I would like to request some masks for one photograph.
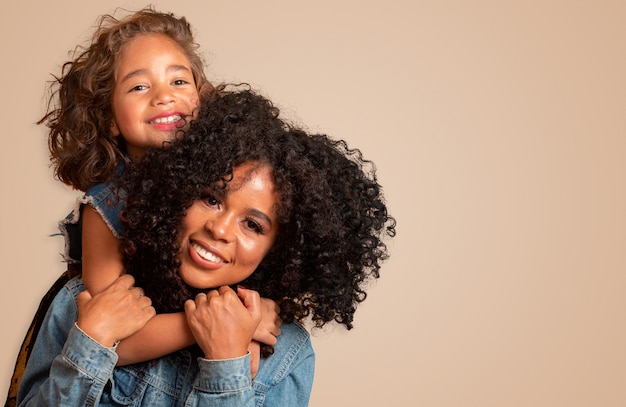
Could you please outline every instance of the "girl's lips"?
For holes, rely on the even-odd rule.
[[[194,241],[190,241],[189,248],[190,255],[193,260],[200,265],[205,268],[212,269],[216,269],[228,263],[226,261],[213,251],[208,249]]]
[[[170,115],[157,117],[151,120],[150,121],[151,124],[169,124],[180,121],[182,118],[182,116],[178,114],[174,114]]]
[[[148,123],[153,126],[160,130],[164,130],[169,131],[176,130],[184,126],[186,122],[182,113],[176,112],[170,112],[170,113],[158,115],[150,119]]]

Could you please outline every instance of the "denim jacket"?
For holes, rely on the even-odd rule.
[[[283,325],[273,355],[261,361],[255,380],[251,380],[249,355],[234,359],[214,361],[203,359],[197,347],[191,347],[152,361],[116,368],[117,356],[114,348],[102,347],[77,327],[77,295],[85,289],[81,279],[77,277],[68,282],[55,298],[44,320],[22,379],[18,395],[18,406],[152,406],[219,406],[223,407],[270,406],[307,407],[313,381],[315,357],[307,331],[297,323]]]
[[[82,256],[81,238],[82,232],[82,226],[81,217],[83,205],[90,205],[99,213],[106,224],[116,238],[120,238],[123,233],[123,225],[119,216],[125,205],[125,200],[123,194],[119,198],[116,194],[112,183],[101,183],[93,186],[88,189],[85,194],[77,199],[74,208],[64,219],[59,222],[59,229],[65,240],[65,249],[64,258],[68,263],[73,264],[80,263]],[[120,163],[116,170],[116,174],[120,175],[123,171],[123,167]]]

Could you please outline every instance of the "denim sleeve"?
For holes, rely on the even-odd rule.
[[[81,406],[96,405],[102,391],[117,361],[117,355],[113,348],[104,348],[80,330],[75,323],[78,313],[76,295],[85,289],[81,279],[73,278],[61,289],[50,305],[33,346],[32,351],[21,381],[17,400],[19,406]]]
[[[28,392],[24,399],[19,401],[19,406],[43,406],[41,405],[75,407],[90,406],[97,406],[105,386],[111,375],[117,361],[117,355],[113,348],[107,348],[102,346],[80,330],[76,325],[71,330],[61,354],[54,357],[47,377],[40,377],[29,383],[23,383],[22,386],[27,386]]]
[[[222,407],[277,406],[308,407],[314,375],[315,355],[307,332],[299,323],[283,324],[274,355],[261,360],[258,373],[253,382],[250,378],[250,356],[228,360],[212,361],[198,359],[200,372],[185,406],[218,405]]]
[[[199,373],[195,380],[193,389],[186,401],[185,406],[189,407],[196,406],[219,405],[221,407],[251,407],[255,405],[254,394],[250,372],[250,354],[242,357],[224,360],[207,360],[202,358],[198,358]]]

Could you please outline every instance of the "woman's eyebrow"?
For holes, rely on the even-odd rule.
[[[261,211],[257,209],[252,208],[248,208],[248,213],[255,217],[260,218],[267,222],[270,226],[270,227],[274,225],[273,224],[271,219],[268,215]]]

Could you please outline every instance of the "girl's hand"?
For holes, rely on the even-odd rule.
[[[261,321],[254,334],[253,339],[258,342],[273,346],[277,343],[277,336],[279,336],[281,332],[280,325],[281,327],[282,321],[280,317],[279,318],[280,309],[279,305],[273,300],[265,298],[261,298],[261,315],[262,313]]]
[[[197,295],[195,300],[187,300],[185,304],[185,311],[190,329],[198,344],[205,354],[205,358],[214,360],[234,358],[246,355],[253,335],[258,326],[261,319],[260,298],[256,291],[239,288],[237,293],[227,286],[223,286],[206,294],[202,293]]]
[[[156,313],[150,299],[143,295],[143,290],[137,287],[133,287],[134,279],[131,275],[122,275],[113,282],[109,287],[92,297],[89,292],[85,290],[78,295],[78,317],[77,324],[80,329],[103,346],[110,347],[141,329]]]
[[[260,361],[261,356],[260,355],[261,351],[260,350],[261,346],[259,342],[252,340],[248,346],[248,350],[250,354],[251,376],[253,380],[258,372]]]

